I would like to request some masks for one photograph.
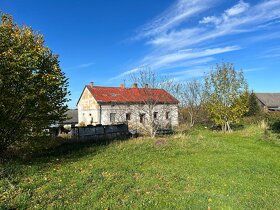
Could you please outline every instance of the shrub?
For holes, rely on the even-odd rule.
[[[47,150],[51,148],[53,148],[59,145],[60,143],[57,139],[50,136],[44,135],[41,136],[31,137],[30,136],[29,140],[22,143],[19,142],[14,144],[5,151],[0,156],[4,158],[19,157],[25,157],[31,155],[32,153],[36,153],[43,150]]]
[[[81,121],[79,124],[80,127],[86,127],[86,126],[85,122]]]
[[[276,120],[272,122],[271,121],[270,127],[272,131],[276,133],[280,133],[280,119],[279,119],[277,120]]]
[[[257,98],[254,92],[252,92],[249,97],[249,109],[247,113],[244,115],[249,116],[255,116],[260,113],[261,110],[257,100]]]
[[[188,132],[191,128],[190,124],[188,123],[184,123],[180,124],[180,125],[176,127],[175,132],[180,134],[184,134]]]

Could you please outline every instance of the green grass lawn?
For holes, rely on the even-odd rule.
[[[141,138],[118,142],[114,142],[108,145],[99,146],[86,144],[80,145],[64,145],[51,151],[44,152],[40,155],[35,155],[32,159],[27,157],[16,160],[11,160],[1,165],[0,196],[0,209],[11,208],[26,209],[107,209],[205,209],[209,208],[214,209],[280,209],[280,144],[275,135],[267,137],[257,128],[251,127],[231,134],[225,134],[203,130],[196,130],[184,135],[175,135],[167,138],[147,139]]]

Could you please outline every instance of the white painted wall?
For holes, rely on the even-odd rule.
[[[102,109],[101,113],[101,123],[105,125],[112,124],[112,122],[110,122],[110,113],[116,113],[115,117],[116,121],[115,123],[125,122],[126,120],[126,113],[131,113],[131,118],[130,123],[137,124],[141,123],[140,122],[140,113],[145,115],[145,120],[148,120],[150,114],[148,114],[148,109],[144,106],[140,108],[139,105],[102,105],[101,108]],[[154,112],[158,112],[157,117],[157,121],[161,123],[162,123],[163,127],[169,123],[173,126],[177,126],[178,124],[178,106],[176,105],[156,105],[152,111],[152,116]],[[169,112],[169,119],[166,119],[166,112]]]
[[[131,113],[131,118],[130,123],[136,124],[140,124],[140,113],[145,115],[145,121],[149,118],[148,110],[144,105],[141,109],[138,105],[101,105],[101,124],[106,125],[114,124],[110,120],[110,114],[115,112],[115,123],[121,123],[126,121],[126,113]],[[153,116],[153,112],[158,112],[157,117],[157,121],[161,123],[164,126],[170,123],[173,127],[178,125],[178,105],[156,105],[152,113]],[[83,107],[78,106],[78,111],[79,123],[84,122],[86,125],[91,124],[96,125],[94,124],[99,124],[100,109],[93,109],[85,110],[81,108]],[[166,119],[166,112],[169,112],[169,119]]]
[[[82,122],[84,122],[86,125],[91,124],[95,125],[99,123],[99,109],[93,109],[87,110],[79,109],[79,106],[78,108],[78,115],[79,125]]]

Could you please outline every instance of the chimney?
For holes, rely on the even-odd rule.
[[[93,88],[94,86],[94,82],[90,82],[90,87]]]
[[[147,84],[145,84],[145,88],[148,88],[150,86]]]
[[[120,84],[120,88],[123,89],[125,88],[124,84]]]
[[[137,83],[133,83],[133,86],[131,87],[136,88],[138,87],[138,84]]]

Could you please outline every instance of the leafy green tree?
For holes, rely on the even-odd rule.
[[[25,26],[21,27],[14,22],[12,17],[2,13],[0,25],[0,118],[0,151],[5,149],[12,144],[25,141],[42,133],[43,129],[56,122],[65,119],[65,112],[67,108],[66,102],[69,100],[66,97],[68,93],[67,89],[68,83],[67,79],[61,70],[59,65],[58,56],[52,53],[50,49],[44,45],[44,36],[34,31],[29,27]]]
[[[249,97],[249,108],[247,114],[246,112],[246,116],[254,116],[258,114],[258,112],[259,114],[261,110],[257,100],[258,100],[254,92],[252,90],[252,92]]]
[[[205,81],[205,90],[204,95],[205,103],[205,107],[212,121],[217,125],[221,125],[224,132],[231,132],[232,130],[230,126],[233,123],[238,123],[245,113],[248,112],[248,100],[249,96],[248,91],[248,86],[242,71],[236,71],[232,63],[222,63],[216,65],[215,70],[213,70],[206,76]]]

